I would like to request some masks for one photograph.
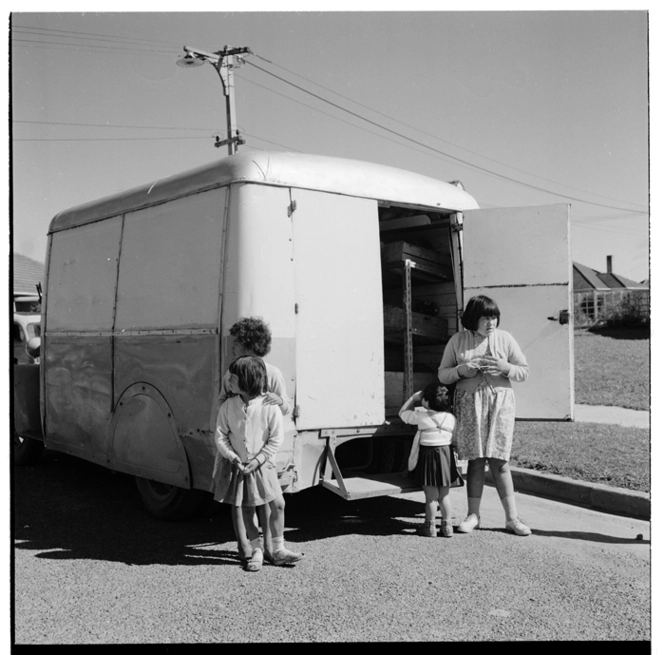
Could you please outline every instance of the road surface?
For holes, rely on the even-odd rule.
[[[16,644],[213,643],[218,642],[650,640],[650,523],[518,494],[519,515],[534,530],[531,537],[518,537],[505,532],[503,512],[494,487],[486,487],[481,530],[449,539],[416,537],[413,530],[423,517],[423,493],[347,502],[320,488],[286,497],[287,544],[306,553],[305,560],[291,569],[266,566],[258,573],[246,573],[237,563],[228,508],[224,506],[186,523],[162,523],[143,514],[131,478],[67,456],[47,452],[35,468],[13,468],[14,545],[14,620]],[[465,489],[452,490],[456,524],[465,514]]]

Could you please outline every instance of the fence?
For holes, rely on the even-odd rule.
[[[649,321],[650,311],[650,289],[617,289],[609,291],[602,291],[594,290],[574,293],[574,321],[575,327],[590,327],[602,322],[628,320],[637,323],[645,323]]]

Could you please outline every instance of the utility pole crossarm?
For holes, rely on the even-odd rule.
[[[234,89],[233,68],[243,63],[242,55],[252,53],[248,47],[232,47],[226,46],[216,53],[212,53],[189,47],[184,45],[185,57],[176,62],[183,67],[200,66],[205,61],[213,65],[221,81],[226,104],[226,128],[227,136],[225,140],[216,139],[215,146],[228,145],[228,155],[236,154],[238,145],[245,142],[239,135],[236,123]],[[236,58],[236,63],[233,63],[232,58]]]

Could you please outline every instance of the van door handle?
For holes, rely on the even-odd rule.
[[[569,310],[565,309],[560,311],[558,316],[552,316],[546,317],[550,320],[554,321],[558,321],[561,325],[569,323],[570,313],[569,315]]]

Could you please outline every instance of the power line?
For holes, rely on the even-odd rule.
[[[246,77],[242,77],[243,81],[248,82],[295,103],[312,110],[323,114],[335,120],[339,121],[357,129],[361,130],[380,138],[410,149],[421,154],[434,157],[440,160],[440,158],[409,145],[379,134],[368,129],[345,120],[344,119],[297,100],[292,97],[260,84],[251,79]]]
[[[427,150],[431,151],[465,166],[516,184],[528,187],[542,192],[587,204],[636,213],[644,212],[582,199],[568,194],[563,194],[510,177],[478,165],[432,147],[389,128],[335,103],[277,75],[247,60],[252,66],[271,76],[340,110]],[[20,42],[40,44],[46,43],[64,47],[84,48],[125,53],[128,45],[146,45],[149,49],[152,43],[170,45],[170,42],[153,40],[137,39],[127,37],[42,28],[28,28],[19,26],[13,31],[23,34],[47,35],[57,38],[72,38],[93,41],[100,40],[119,44],[123,48],[116,48],[100,45],[61,43],[15,39]],[[349,98],[311,80],[306,80],[330,92],[380,115],[426,135],[492,162],[552,183],[599,197],[606,197],[556,182],[484,156],[435,136]],[[258,55],[257,57],[303,79],[308,79]],[[152,48],[154,54],[170,54],[170,49],[168,52]],[[144,53],[149,52],[143,49],[133,49],[134,52]],[[405,143],[395,142],[403,147]],[[293,98],[284,96],[295,102]],[[375,136],[381,136],[371,132]]]
[[[13,39],[12,44],[16,43],[23,44],[32,44],[36,47],[44,46],[61,46],[55,49],[67,48],[72,48],[77,50],[86,49],[94,52],[98,51],[113,52],[120,54],[127,54],[136,53],[162,55],[172,55],[171,51],[159,51],[136,48],[131,48],[126,45],[117,48],[103,45],[82,44],[72,43],[63,43],[44,41],[38,41],[26,39]]]
[[[272,76],[293,87],[339,109],[373,125],[420,146],[438,153],[459,163],[465,163],[475,169],[490,175],[542,192],[587,204],[625,211],[632,211],[625,208],[586,200],[567,194],[563,194],[506,176],[470,162],[465,162],[459,158],[439,150],[373,121],[320,96],[261,67],[247,60],[248,64],[267,74]]]
[[[615,202],[622,202],[622,201],[588,191],[550,179],[497,160],[491,158],[427,132],[407,123],[364,104],[305,77],[285,67],[275,63],[255,53],[253,53],[257,58],[281,69],[312,84],[373,112],[390,120],[405,126],[427,136],[484,159],[491,162],[530,176],[567,188]]]
[[[289,150],[300,153],[304,152],[276,142],[272,141],[250,134],[243,130],[242,132],[243,136],[245,136],[273,145]]]
[[[121,137],[99,138],[20,138],[12,139],[12,141],[19,142],[72,142],[115,141],[140,141],[163,140],[182,140],[205,139],[211,138],[208,136],[188,136],[186,137]]]
[[[55,28],[44,28],[32,26],[12,26],[12,33],[19,32],[17,33],[45,34],[51,36],[66,38],[77,38],[90,39],[90,37],[98,37],[104,40],[115,41],[119,42],[124,41],[132,41],[140,43],[152,43],[173,46],[178,45],[172,42],[167,41],[148,39],[138,39],[131,37],[74,31],[70,30],[62,30]],[[72,37],[68,37],[64,35],[75,35]]]
[[[171,130],[180,130],[203,131],[208,131],[217,128],[205,128],[183,127],[154,126],[120,125],[115,125],[100,123],[85,123],[67,122],[45,121],[12,120],[12,124],[32,124],[51,125],[66,126],[89,127],[115,128],[130,129],[136,129]]]

